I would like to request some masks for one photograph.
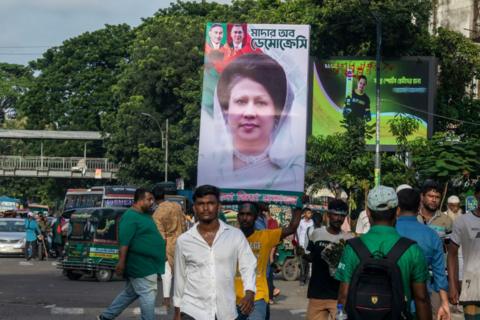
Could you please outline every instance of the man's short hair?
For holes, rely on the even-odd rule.
[[[212,195],[216,197],[217,201],[220,201],[220,190],[216,186],[210,185],[203,185],[196,188],[193,195],[193,199],[194,201],[198,198],[204,197],[208,195]]]
[[[223,30],[223,26],[219,23],[213,23],[210,27],[209,31],[210,30],[211,30],[216,27],[221,27]]]
[[[176,193],[176,188],[172,188],[171,186],[163,184],[164,183],[160,183],[156,185],[155,185],[152,190],[152,193],[156,201],[161,200],[163,199],[165,195],[175,195]]]
[[[358,81],[361,81],[359,80],[364,79],[367,84],[368,82],[367,77],[365,75],[362,75],[358,76]]]
[[[424,195],[428,192],[433,190],[434,191],[440,193],[444,192],[443,191],[441,185],[436,181],[431,179],[427,179],[423,184],[421,189],[421,193]]]
[[[152,190],[152,191],[154,198],[156,201],[161,200],[164,198],[165,194],[165,189],[164,187],[160,185],[156,185]]]
[[[401,211],[406,211],[410,212],[417,213],[420,205],[420,195],[418,191],[414,189],[402,189],[404,190],[400,190],[397,194],[399,202],[399,204],[398,205]]]
[[[134,203],[135,203],[144,199],[147,193],[151,193],[151,191],[145,188],[141,187],[135,190],[134,197]]]
[[[396,217],[396,207],[394,208],[390,208],[386,210],[382,211],[376,211],[369,209],[371,217],[374,222],[386,221],[390,222],[394,220]]]
[[[247,211],[257,216],[258,216],[260,210],[258,204],[254,202],[241,202],[238,206],[238,214],[243,209],[249,210]]]
[[[333,199],[328,202],[328,212],[335,213],[333,214],[347,215],[348,211],[348,206],[343,200],[339,199]]]

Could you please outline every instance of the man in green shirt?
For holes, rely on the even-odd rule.
[[[117,275],[126,277],[127,281],[125,289],[116,297],[112,303],[97,319],[102,320],[110,320],[115,318],[134,301],[138,298],[140,306],[142,320],[153,320],[155,317],[155,303],[157,292],[157,276],[164,273],[166,257],[165,248],[165,242],[158,230],[151,216],[151,209],[154,201],[152,193],[142,188],[138,188],[135,193],[133,206],[124,213],[120,221],[119,228],[119,240],[120,244],[119,257],[119,261],[115,269]]]
[[[395,228],[398,199],[394,189],[383,186],[379,186],[374,188],[369,192],[367,200],[367,214],[372,226],[368,232],[360,237],[363,243],[374,256],[385,257],[400,238],[400,236]],[[413,244],[407,249],[399,259],[397,263],[401,273],[404,293],[407,302],[413,298],[416,306],[417,319],[422,320],[432,319],[429,297],[426,286],[426,282],[429,276],[425,258],[420,248],[417,244]],[[335,278],[341,282],[339,290],[338,303],[345,305],[347,299],[350,282],[356,269],[360,263],[359,258],[351,246],[347,245],[344,251],[336,273]]]

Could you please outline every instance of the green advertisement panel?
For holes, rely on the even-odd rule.
[[[374,59],[353,59],[339,58],[319,61],[315,63],[313,81],[312,114],[312,135],[316,136],[331,135],[345,130],[341,125],[341,121],[347,117],[358,117],[364,120],[366,124],[374,124],[376,120],[376,64]],[[419,124],[418,130],[408,138],[413,139],[420,137],[426,138],[430,136],[433,108],[434,81],[435,63],[434,58],[424,57],[413,57],[406,59],[386,60],[381,63],[380,91],[381,103],[381,145],[396,145],[395,138],[391,132],[389,122],[395,117],[399,115],[416,118]],[[375,144],[375,138],[371,137],[366,144]]]

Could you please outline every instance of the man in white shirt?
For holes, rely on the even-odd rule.
[[[449,294],[450,302],[455,305],[462,304],[464,309],[464,320],[474,320],[480,318],[480,181],[475,185],[475,197],[479,204],[476,209],[458,217],[454,222],[453,227],[453,231],[450,237],[450,242],[448,248],[448,264]],[[462,249],[464,261],[463,270],[463,277],[461,285],[459,285],[459,275],[458,252],[460,245]]]
[[[249,314],[253,311],[256,281],[255,272],[257,262],[247,240],[241,231],[224,223],[218,219],[220,192],[218,188],[208,185],[197,187],[193,196],[194,203],[193,207],[199,222],[179,237],[176,244],[174,270],[175,277],[174,292],[175,320],[184,320],[233,320],[238,318],[234,283],[237,267],[242,279],[245,296],[240,302],[238,307],[243,314]]]
[[[305,208],[303,213],[303,217],[301,221],[297,230],[298,249],[298,253],[301,264],[300,285],[306,285],[309,272],[309,262],[304,256],[305,250],[308,244],[309,243],[305,243],[306,235],[308,229],[314,225],[312,218],[313,214],[312,210],[309,208]]]

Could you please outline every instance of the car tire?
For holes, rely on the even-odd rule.
[[[96,279],[100,282],[107,282],[111,280],[113,275],[112,270],[106,269],[100,269],[96,271],[95,275]]]
[[[297,280],[300,275],[300,267],[297,259],[293,258],[292,258],[285,260],[285,261],[282,267],[282,274],[283,278],[287,281],[293,281]]]
[[[65,274],[68,279],[71,280],[75,280],[73,281],[79,280],[82,276],[82,274],[73,272],[72,270],[67,270]]]

